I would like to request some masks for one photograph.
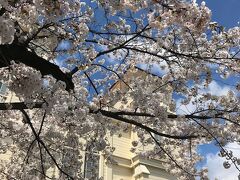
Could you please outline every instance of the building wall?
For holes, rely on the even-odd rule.
[[[112,144],[116,149],[116,152],[114,152],[113,157],[116,162],[116,164],[106,164],[103,159],[103,161],[100,161],[99,172],[99,176],[102,176],[104,180],[175,180],[176,178],[167,172],[164,168],[165,161],[160,159],[151,159],[153,160],[147,159],[142,159],[137,155],[133,153],[130,152],[131,144],[130,142],[133,141],[133,136],[135,141],[136,140],[135,136],[131,135],[130,138],[126,138],[120,137],[114,135],[112,138],[113,142],[117,142]],[[146,148],[151,149],[151,146]],[[131,132],[131,134],[136,134],[132,132]]]

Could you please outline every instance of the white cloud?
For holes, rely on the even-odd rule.
[[[167,73],[169,72],[169,70],[165,61],[163,61],[158,64],[154,63],[150,64],[145,64],[143,63],[137,64],[137,68],[138,67],[144,70],[148,71],[153,74],[160,76],[162,76]]]
[[[207,154],[206,159],[207,160],[205,165],[204,166],[208,168],[208,176],[210,180],[215,180],[216,177],[219,180],[238,180],[239,171],[236,169],[232,163],[231,167],[229,169],[225,169],[223,166],[223,162],[227,159],[218,156],[218,153],[215,154]],[[233,152],[233,156],[236,157],[240,158],[240,145],[239,145],[236,143],[231,143],[226,146],[226,150],[230,150]]]
[[[176,110],[176,113],[179,114],[188,114],[193,113],[196,109],[196,105],[195,105],[192,103],[193,101],[194,100],[190,101],[190,103],[186,105],[182,105],[181,103],[181,99],[180,99],[176,101],[176,108],[177,106]]]
[[[226,95],[230,89],[229,86],[223,86],[219,85],[216,81],[212,81],[209,85],[208,88],[203,91],[204,92],[211,93],[212,95],[223,96],[221,95]]]
[[[201,96],[201,94],[209,93],[213,95],[220,96],[227,95],[228,91],[232,89],[228,86],[222,86],[215,81],[213,81],[209,84],[208,88],[204,89],[202,85],[202,89],[199,91],[199,95],[196,97],[191,99],[191,101],[186,105],[182,105],[181,103],[181,99],[179,99],[176,101],[176,105],[177,109],[176,110],[177,114],[181,114],[192,113],[197,109],[197,106],[194,104],[193,103],[195,100]]]

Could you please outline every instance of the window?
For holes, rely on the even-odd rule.
[[[157,134],[154,134],[154,137],[160,144],[161,136]]]
[[[97,154],[91,154],[87,153],[85,154],[84,171],[84,176],[85,178],[93,180],[94,179],[98,179],[99,169],[99,155]]]
[[[85,158],[84,163],[84,178],[90,179],[93,180],[98,179],[99,171],[99,157],[100,159],[98,152],[94,152],[93,147],[94,146],[88,145],[86,148]]]
[[[0,95],[4,96],[6,93],[6,89],[7,89],[5,85],[1,82],[0,83]]]

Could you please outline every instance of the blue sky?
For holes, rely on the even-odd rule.
[[[235,26],[239,26],[238,22],[240,22],[240,0],[205,0],[207,6],[211,9],[212,13],[212,21],[216,21],[217,22],[221,25],[227,28],[230,28]],[[218,149],[214,146],[211,144],[207,144],[209,145],[203,145],[199,148],[199,152],[204,155],[208,156],[208,160],[209,162],[209,154],[211,154],[215,157],[210,159],[213,160],[217,163],[219,163],[218,157],[217,159],[215,155],[217,153]],[[229,176],[226,171],[225,175],[227,176],[221,175],[220,179],[228,180],[233,179],[238,177]],[[213,176],[214,172],[210,172],[213,173],[209,175],[210,177],[209,176],[210,180]],[[202,2],[202,0],[198,0],[198,2]],[[202,165],[206,162],[204,162],[200,164]],[[213,164],[217,166],[217,164],[211,163]],[[220,166],[222,166],[221,163]],[[233,79],[236,80],[238,79]]]
[[[206,4],[212,11],[212,17],[213,21],[216,21],[227,28],[234,27],[232,26],[237,26],[237,22],[239,22],[240,20],[240,0],[205,0]],[[202,2],[202,0],[198,0],[198,2]]]

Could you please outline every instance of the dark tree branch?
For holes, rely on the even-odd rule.
[[[181,135],[178,136],[161,133],[156,130],[153,129],[147,126],[133,120],[128,119],[124,117],[118,115],[113,112],[102,110],[97,111],[99,112],[103,115],[107,117],[109,117],[120,121],[123,122],[134,125],[145,130],[149,132],[151,132],[157,135],[168,138],[184,140],[193,138],[197,138],[200,136],[192,135],[185,135],[181,136]],[[95,113],[97,113],[96,111]]]
[[[89,76],[85,71],[84,73],[90,83],[94,89],[97,95],[99,95],[99,93],[96,87],[93,82]]]
[[[25,47],[14,43],[13,44],[7,45],[0,45],[0,50],[2,55],[6,58],[8,62],[6,63],[0,56],[0,68],[9,66],[11,60],[12,61],[13,60],[18,63],[19,62],[25,64],[25,65],[33,68],[41,72],[42,76],[47,75],[52,75],[56,80],[60,80],[66,83],[66,90],[73,90],[74,88],[74,84],[73,84],[71,75],[70,75],[66,73],[62,72],[58,66],[44,59],[33,52],[27,51],[29,50]]]
[[[50,177],[45,174],[43,174],[40,170],[36,169],[32,169],[34,170],[41,174],[46,178],[44,179],[48,178],[46,179],[54,179]]]
[[[141,33],[143,33],[146,29],[148,26],[147,24],[142,30],[137,33],[135,34],[137,35],[135,35],[119,45],[111,49],[104,51],[98,53],[96,57],[96,58],[101,56],[115,51],[121,49],[130,42],[141,35]]]
[[[25,109],[29,109],[24,102],[13,102],[11,103],[0,103],[0,110],[18,110]],[[35,102],[33,108],[42,108],[43,102]]]
[[[27,122],[27,123],[31,129],[38,143],[42,145],[42,146],[50,157],[60,172],[65,175],[69,178],[73,180],[74,178],[72,177],[61,168],[54,157],[49,150],[45,144],[41,139],[37,133],[32,123],[30,118],[27,113],[24,109],[20,109],[20,110],[25,117]]]
[[[151,132],[147,131],[150,135],[151,137],[154,141],[159,147],[169,158],[175,165],[189,175],[193,177],[196,176],[197,176],[199,175],[195,175],[191,173],[185,169],[180,165],[178,163],[171,155],[171,154],[166,151],[161,145],[158,141],[152,134]]]
[[[46,111],[45,109],[43,116],[39,130],[38,135],[39,136],[40,135],[43,127],[44,121],[46,117],[47,113],[46,115]]]
[[[5,8],[1,8],[0,11],[0,16],[2,16],[6,11],[6,9]]]
[[[28,163],[28,160],[30,156],[31,150],[33,149],[35,141],[37,140],[35,138],[30,144],[27,151],[26,155],[23,161],[23,162],[27,161],[25,162]]]
[[[181,116],[185,118],[193,118],[201,120],[206,120],[216,118],[220,118],[230,122],[236,125],[240,126],[240,124],[228,118],[222,117],[222,115],[223,111],[219,110],[221,112],[218,112],[218,110],[214,110],[217,112],[215,114],[211,116],[203,115],[194,115],[197,113],[188,114],[184,115],[180,115],[174,114],[169,113],[168,116],[169,119],[175,119],[180,117],[178,116]],[[111,115],[118,116],[125,116],[123,115],[130,116],[134,116],[151,117],[156,117],[154,114],[146,113],[131,111],[113,111],[115,112],[109,111],[105,111],[111,113]],[[0,110],[13,110],[30,109],[23,103],[25,102],[15,102],[13,103],[0,103]],[[36,102],[33,108],[42,108],[43,102]],[[225,111],[229,113],[233,112],[235,111]],[[94,113],[94,111],[90,110],[90,113]]]
[[[99,112],[103,115],[107,117],[111,118],[130,124],[135,125],[147,131],[149,131],[163,137],[177,139],[182,139],[182,140],[194,138],[198,138],[201,136],[197,135],[188,135],[178,136],[161,133],[151,128],[133,120],[123,117],[124,116],[143,117],[152,117],[152,118],[156,117],[155,115],[148,113],[135,112],[127,111],[108,111],[100,109],[96,111],[90,110],[89,109],[89,113],[95,114]],[[218,116],[222,114],[216,113],[215,115],[211,116],[205,116],[190,114],[182,116],[187,119],[192,118],[200,120],[207,120],[215,118],[223,118],[223,119],[232,123],[236,124],[237,123],[233,121],[220,116]],[[0,103],[0,110],[8,110],[7,106],[12,106],[11,110],[20,110],[27,109],[26,105],[22,102],[18,102],[20,103],[9,103],[11,104],[4,103]],[[179,115],[177,115],[169,113],[168,116],[169,119],[174,119],[179,118]],[[34,108],[40,108],[43,103],[39,102],[38,104],[37,102]],[[238,122],[237,125],[239,125]],[[39,136],[39,134],[36,135]],[[44,116],[43,119],[45,118]]]
[[[46,176],[44,165],[44,161],[43,156],[41,144],[38,142],[38,144],[40,155],[41,168],[42,172],[43,175]]]
[[[115,74],[127,87],[132,90],[132,88],[126,83],[128,82],[125,82],[123,78],[121,78],[119,74],[115,71],[111,69],[100,64],[91,64],[93,65],[101,67],[107,70],[108,71],[109,71]]]

